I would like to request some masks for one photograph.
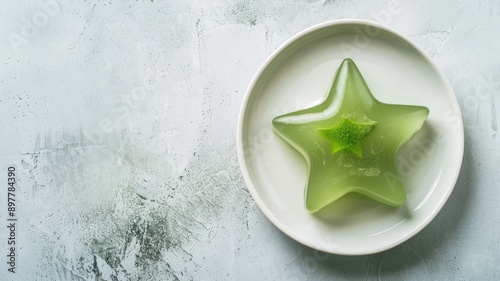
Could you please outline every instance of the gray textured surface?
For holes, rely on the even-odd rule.
[[[0,163],[2,172],[12,163],[20,170],[18,195],[18,261],[16,275],[6,271],[6,230],[2,227],[0,278],[4,280],[388,280],[498,280],[500,276],[500,193],[498,125],[500,113],[500,52],[500,4],[496,1],[401,1],[396,13],[388,13],[389,1],[254,1],[232,0],[208,1],[114,1],[43,0],[39,1],[3,1],[0,13]],[[237,116],[244,92],[252,76],[266,57],[290,36],[316,23],[339,18],[362,18],[381,22],[406,35],[431,55],[450,81],[461,105],[465,127],[465,157],[457,186],[445,207],[431,224],[409,241],[391,250],[371,256],[345,257],[319,253],[294,242],[275,228],[256,207],[242,180],[236,158],[235,137]],[[5,192],[1,191],[0,221],[5,224]],[[1,176],[0,181],[5,187],[6,177]]]

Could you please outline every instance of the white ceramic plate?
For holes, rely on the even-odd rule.
[[[298,34],[285,43],[268,58],[256,74],[248,89],[241,110],[238,127],[238,150],[240,163],[245,181],[255,201],[267,217],[281,230],[295,240],[314,249],[335,254],[358,255],[375,253],[394,247],[415,235],[433,219],[447,200],[457,180],[463,156],[463,125],[459,107],[450,84],[429,57],[419,48],[402,35],[377,23],[360,20],[340,20],[317,25]],[[341,62],[346,57],[352,58],[357,65],[375,97],[384,103],[422,105],[430,108],[430,114],[422,129],[403,147],[398,156],[401,174],[405,177],[407,202],[397,209],[358,195],[348,195],[315,214],[308,213],[304,205],[304,193],[307,170],[305,159],[289,145],[272,132],[271,120],[278,115],[309,107],[322,101],[326,94],[332,78]]]

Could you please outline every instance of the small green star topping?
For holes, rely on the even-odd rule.
[[[362,142],[366,135],[367,135],[372,131],[375,126],[376,122],[368,119],[368,121],[358,121],[348,118],[344,118],[346,119],[342,119],[340,123],[333,127],[328,129],[319,128],[318,130],[321,134],[332,142],[332,153],[336,153],[342,150],[350,151],[358,157],[362,158]]]

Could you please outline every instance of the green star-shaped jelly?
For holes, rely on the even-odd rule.
[[[350,192],[356,192],[392,206],[402,205],[407,200],[402,180],[396,167],[396,156],[399,149],[421,128],[429,113],[428,108],[421,106],[389,104],[379,102],[372,94],[357,67],[351,59],[345,59],[338,69],[326,98],[322,103],[313,107],[279,116],[272,121],[274,131],[304,156],[308,166],[308,179],[306,184],[305,197],[306,208],[311,212],[315,212]]]

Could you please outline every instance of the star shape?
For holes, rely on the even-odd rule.
[[[373,96],[355,63],[350,59],[345,59],[337,71],[326,97],[319,105],[276,117],[272,120],[273,129],[279,136],[303,155],[307,163],[308,173],[305,191],[305,206],[311,212],[315,212],[335,201],[350,192],[356,192],[391,206],[400,206],[405,202],[406,196],[402,178],[397,170],[396,161],[397,152],[423,125],[429,113],[428,108],[422,106],[390,104],[380,102]]]
[[[367,134],[372,130],[376,123],[376,122],[371,120],[368,122],[360,122],[349,118],[345,118],[338,124],[332,128],[326,129],[317,129],[320,133],[331,141],[333,145],[332,154],[342,150],[348,150],[353,153],[358,157],[362,157],[362,141]]]

